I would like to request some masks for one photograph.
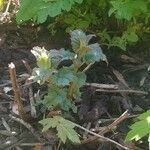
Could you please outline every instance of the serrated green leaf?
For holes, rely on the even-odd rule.
[[[115,46],[121,48],[122,50],[126,50],[127,42],[127,40],[121,37],[116,36],[114,37],[113,37],[111,42],[113,46]]]
[[[79,137],[77,133],[74,129],[75,126],[74,123],[61,117],[62,116],[54,116],[53,118],[49,118],[41,120],[39,123],[43,125],[43,132],[49,129],[50,128],[56,128],[58,137],[62,140],[63,143],[65,143],[68,138],[71,142],[76,143],[80,143],[80,141]]]
[[[122,34],[124,35],[121,37],[129,42],[137,42],[138,41],[138,37],[134,30],[135,29],[130,28],[132,29],[129,29]]]
[[[150,110],[148,110],[148,111],[142,114],[138,117],[138,118],[141,120],[136,122],[130,127],[131,129],[132,130],[128,132],[126,139],[126,141],[129,141],[135,139],[136,141],[140,139],[150,133]]]
[[[47,102],[47,107],[51,108],[52,107],[57,107],[55,106],[59,107],[58,106],[62,109],[66,111],[69,111],[69,108],[70,110],[72,105],[71,102],[67,97],[67,90],[57,87],[55,87],[54,84],[52,88],[49,88],[48,95],[44,97],[44,101]]]
[[[57,134],[59,138],[60,138],[63,143],[66,143],[67,137],[66,132],[65,134],[64,129],[62,125],[58,125],[60,126],[57,126],[57,129],[58,133]]]
[[[71,83],[74,77],[74,75],[72,71],[72,70],[69,69],[69,67],[64,67],[62,68],[58,71],[58,73],[53,76],[53,81],[56,85],[60,86],[64,86],[69,85],[70,81]]]
[[[75,126],[72,122],[63,118],[60,118],[60,123],[57,127],[58,134],[57,134],[60,139],[65,143],[67,138],[74,143],[80,143],[80,140],[78,135],[76,131],[73,129]]]
[[[76,3],[80,3],[83,1],[81,0],[31,0],[33,1],[27,0],[21,0],[20,3],[21,3],[19,11],[17,14],[17,22],[24,21],[26,21],[30,19],[33,19],[33,21],[37,21],[37,23],[41,23],[45,22],[48,16],[53,17],[57,16],[57,15],[61,14],[62,11],[69,11],[74,4]]]
[[[48,130],[49,128],[53,128],[57,127],[58,121],[56,119],[52,118],[48,118],[44,119],[38,122],[42,125],[43,125],[44,128],[43,128],[42,132],[44,132]]]

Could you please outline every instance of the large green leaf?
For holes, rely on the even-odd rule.
[[[69,85],[69,83],[73,81],[74,75],[72,71],[72,69],[71,71],[69,67],[64,67],[60,69],[59,69],[58,73],[56,73],[53,77],[53,81],[56,85],[60,86],[64,86]]]
[[[67,90],[62,88],[60,88],[54,85],[52,85],[52,89],[50,86],[49,88],[48,95],[44,97],[44,101],[47,102],[47,107],[52,108],[56,107],[60,107],[62,109],[66,111],[69,111],[69,109],[72,109],[72,105],[71,102],[67,97]]]
[[[48,16],[53,17],[57,16],[57,15],[61,14],[62,11],[69,11],[74,4],[76,3],[80,3],[83,1],[81,0],[21,0],[20,3],[21,3],[19,11],[17,14],[17,20],[18,22],[23,21],[28,21],[26,20],[32,19],[38,23],[42,23],[45,22]]]
[[[49,118],[41,120],[39,123],[43,125],[43,131],[47,131],[50,128],[56,128],[58,133],[57,132],[58,137],[62,140],[63,143],[66,143],[67,138],[74,143],[80,143],[80,141],[79,137],[77,133],[74,129],[75,126],[74,123],[61,117],[62,116],[54,116],[53,118]]]
[[[131,132],[130,130],[128,134],[127,133],[126,141],[129,141],[135,139],[136,141],[149,134],[150,134],[150,110],[148,110],[148,111],[142,114],[138,117],[139,121],[135,122],[130,128],[131,128]]]

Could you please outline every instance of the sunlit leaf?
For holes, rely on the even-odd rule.
[[[136,122],[130,127],[131,129],[127,135],[126,140],[126,141],[135,140],[136,140],[136,141],[149,134],[150,132],[150,110],[148,110],[148,111],[142,114],[138,117],[139,121]]]
[[[17,14],[17,20],[18,22],[25,21],[32,19],[38,23],[42,23],[45,22],[48,16],[53,17],[57,16],[57,15],[61,14],[62,11],[69,11],[74,4],[76,3],[80,3],[83,1],[81,0],[31,0],[21,0],[20,3],[21,3],[19,11]]]
[[[68,138],[71,142],[76,143],[80,143],[80,141],[79,137],[77,133],[74,129],[75,125],[70,121],[65,119],[60,116],[54,116],[53,118],[49,118],[41,120],[39,123],[43,125],[43,131],[45,131],[49,129],[50,128],[56,128],[58,137],[62,140],[63,143],[66,143],[66,141]]]
[[[34,47],[31,51],[34,55],[36,58],[38,67],[41,68],[46,69],[50,69],[51,67],[51,61],[50,54],[46,49],[38,47]]]

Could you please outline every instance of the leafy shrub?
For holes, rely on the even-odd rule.
[[[132,45],[138,41],[143,36],[145,32],[149,33],[148,21],[149,19],[150,14],[149,9],[149,5],[150,3],[146,0],[141,1],[141,0],[135,1],[137,0],[110,0],[112,1],[104,0],[99,0],[91,1],[93,0],[88,0],[77,6],[72,8],[70,12],[60,16],[60,22],[65,17],[64,21],[67,25],[67,31],[80,27],[81,29],[88,30],[88,31],[96,33],[100,38],[102,43],[100,44],[109,46],[108,47],[108,48],[113,47],[118,47],[123,50],[127,50],[126,49],[128,45]]]
[[[45,22],[48,16],[53,17],[57,16],[57,15],[61,14],[62,11],[69,11],[74,4],[76,3],[80,3],[83,1],[81,0],[31,0],[33,1],[27,0],[21,0],[21,4],[20,9],[17,15],[17,21],[26,21],[30,19],[33,19],[33,21],[37,21],[37,23],[41,23]]]
[[[78,135],[73,128],[76,126],[72,122],[67,120],[63,118],[66,114],[70,114],[71,111],[75,113],[77,112],[77,108],[75,102],[80,100],[81,93],[80,92],[80,88],[85,84],[86,80],[86,74],[80,69],[84,65],[88,65],[97,61],[106,61],[106,58],[101,49],[98,43],[90,44],[89,43],[91,39],[94,35],[87,35],[80,30],[75,30],[71,32],[71,38],[72,52],[63,50],[65,49],[56,50],[52,50],[48,51],[43,48],[38,47],[34,47],[32,51],[36,58],[37,62],[37,67],[33,69],[33,72],[31,78],[32,79],[40,84],[48,83],[48,92],[45,96],[43,100],[44,105],[48,111],[61,111],[61,115],[53,116],[50,118],[43,119],[40,123],[44,126],[43,131],[47,130],[50,128],[56,128],[58,132],[58,137],[65,143],[67,138],[73,142],[79,142],[79,138]],[[72,60],[72,65],[59,68],[59,64],[65,60]]]
[[[66,31],[69,32],[77,28],[88,31],[96,33],[100,38],[103,43],[100,44],[105,45],[109,47],[107,48],[114,47],[118,47],[121,49],[126,50],[127,46],[136,43],[139,39],[143,38],[144,33],[149,33],[150,29],[148,25],[150,14],[149,10],[150,2],[147,0],[88,0],[33,0],[32,2],[29,0],[21,0],[21,5],[19,11],[17,15],[17,21],[26,21],[32,19],[38,23],[42,23],[45,22],[48,16],[55,17],[55,22],[50,22],[49,27],[50,31],[53,33],[56,25],[61,26],[63,25],[66,26]]]

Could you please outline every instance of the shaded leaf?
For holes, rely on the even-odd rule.
[[[90,49],[90,51],[86,53],[84,58],[86,63],[87,61],[88,63],[97,61],[97,62],[101,60],[102,61],[107,61],[106,57],[103,53],[101,48],[98,43],[94,43],[96,44],[92,44],[88,46]]]
[[[60,63],[65,60],[73,60],[75,58],[75,54],[69,51],[70,50],[67,51],[63,49],[57,50],[53,49],[51,50],[50,51],[50,55],[52,63],[52,66],[55,68],[57,68]]]
[[[73,71],[68,68],[70,67],[65,67],[61,68],[58,72],[58,73],[53,76],[53,81],[56,85],[60,86],[64,86],[69,85],[69,83],[73,80],[74,76],[73,72],[71,72]]]
[[[85,84],[86,80],[86,75],[84,73],[80,72],[78,72],[77,74],[76,72],[76,76],[75,74],[72,84],[71,82],[71,86],[69,90],[71,90],[69,92],[71,97],[73,97],[78,100],[80,98],[81,94],[80,90],[81,86],[83,86]]]
[[[62,109],[66,111],[69,111],[69,108],[70,110],[72,105],[69,99],[67,97],[67,91],[64,89],[57,87],[53,86],[52,88],[49,88],[48,95],[44,97],[44,101],[47,102],[47,107],[57,107],[55,106],[59,107],[58,106]]]
[[[147,5],[148,7],[147,3],[148,5],[148,1],[142,0],[130,0],[132,1],[128,0],[112,0],[110,3],[112,4],[112,8],[110,9],[108,13],[110,17],[114,12],[116,16],[116,17],[120,19],[125,19],[129,21],[130,20],[138,14],[140,13],[144,13],[147,12],[148,8]]]

